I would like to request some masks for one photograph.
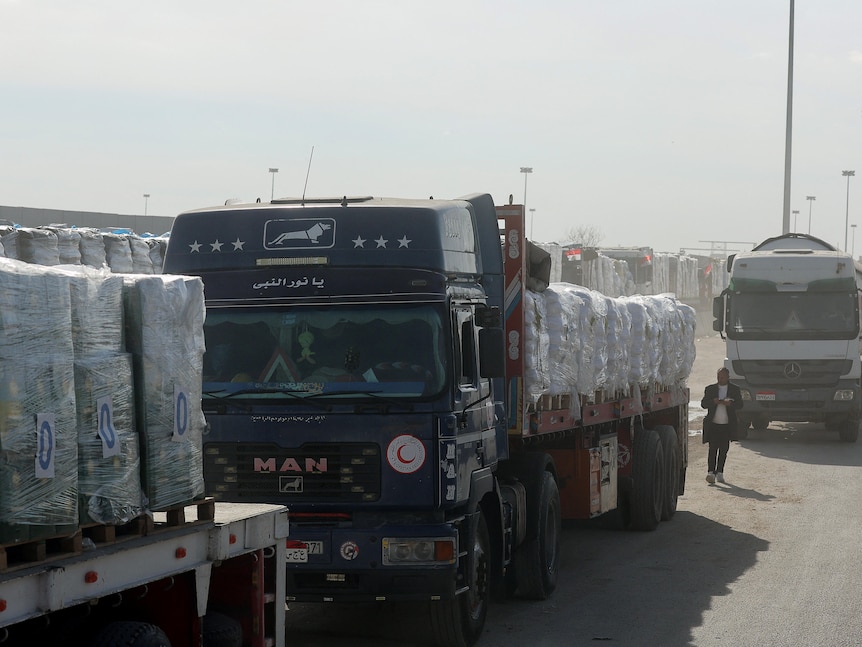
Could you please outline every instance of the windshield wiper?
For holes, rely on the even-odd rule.
[[[306,391],[283,389],[267,388],[269,389],[242,389],[230,392],[220,396],[215,394],[226,392],[224,389],[204,392],[204,394],[219,400],[230,399],[239,395],[258,394],[277,394],[289,396],[299,402],[307,402],[312,406],[320,410],[331,411],[331,406],[325,403],[317,402],[312,399],[321,394],[317,393],[310,394],[304,397],[296,394],[301,393],[309,393]]]

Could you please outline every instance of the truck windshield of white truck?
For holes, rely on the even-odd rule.
[[[383,394],[387,397],[418,398],[434,396],[443,389],[446,374],[442,309],[426,304],[404,304],[392,306],[358,304],[319,307],[243,308],[209,309],[205,322],[206,353],[204,359],[203,389],[206,397],[234,397],[268,399],[283,397],[283,392],[289,391],[294,398],[359,397]]]
[[[853,339],[859,335],[857,296],[855,292],[808,292],[755,292],[734,294],[729,303],[728,334],[731,338],[740,340],[775,339]]]

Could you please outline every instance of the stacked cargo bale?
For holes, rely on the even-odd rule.
[[[0,542],[9,543],[73,533],[77,526],[77,451],[70,285],[68,277],[59,275],[50,268],[0,258]]]
[[[51,225],[37,228],[0,226],[0,257],[16,259],[29,263],[50,266],[59,265],[85,265],[99,269],[106,265],[115,273],[133,273],[148,274],[161,273],[167,241],[167,237],[140,236],[130,233],[102,232],[96,229],[70,227],[63,225]]]
[[[587,288],[564,283],[554,283],[542,292],[527,290],[525,294],[525,381],[528,395],[534,404],[544,395],[571,394],[573,401],[594,402],[599,398],[632,395],[660,386],[665,387],[684,386],[694,361],[695,312],[693,308],[667,295],[610,298]]]
[[[60,260],[58,240],[56,233],[48,229],[28,228],[18,228],[17,233],[17,258],[28,263],[49,266],[54,266],[60,264]]]
[[[80,232],[80,241],[81,263],[90,267],[97,268],[103,267],[107,262],[106,257],[104,240],[100,231],[93,229],[82,229]]]
[[[124,352],[123,309],[123,278],[107,271],[83,267],[78,271],[69,271],[72,299],[72,326],[75,357],[75,387],[77,410],[79,469],[79,515],[81,524],[122,525],[144,513],[141,484],[139,440],[135,425],[134,406],[134,389],[131,355]]]
[[[203,284],[200,278],[168,275],[124,275],[124,298],[126,321],[126,347],[133,355],[136,386],[136,417],[141,440],[142,477],[144,489],[151,510],[161,510],[189,503],[203,495],[202,436],[205,423],[201,407],[201,382],[204,348],[203,328],[204,310]]]

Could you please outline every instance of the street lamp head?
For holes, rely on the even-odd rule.
[[[855,176],[855,170],[843,170],[842,172],[842,176],[850,177]]]
[[[534,172],[532,167],[520,167],[520,172],[525,174]]]
[[[276,173],[280,170],[277,168],[269,168],[269,172],[272,173]]]
[[[806,199],[810,201],[812,201],[816,199],[816,197],[814,196],[806,196]]]
[[[146,200],[147,199],[150,197],[150,194],[148,193],[144,193],[143,196]]]

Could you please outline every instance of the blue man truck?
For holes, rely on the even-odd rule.
[[[686,478],[688,389],[679,381],[642,385],[625,392],[605,388],[589,393],[536,394],[527,389],[530,371],[528,303],[547,283],[548,260],[525,237],[523,205],[496,206],[488,194],[477,194],[454,200],[373,198],[277,199],[269,203],[235,204],[186,212],[176,217],[165,256],[165,272],[202,276],[206,302],[203,408],[207,421],[204,446],[206,493],[217,500],[287,504],[292,518],[287,554],[287,600],[308,602],[411,601],[427,605],[436,644],[467,646],[479,641],[492,595],[545,599],[554,591],[559,566],[561,520],[594,518],[613,511],[628,528],[649,530],[673,515]]]

